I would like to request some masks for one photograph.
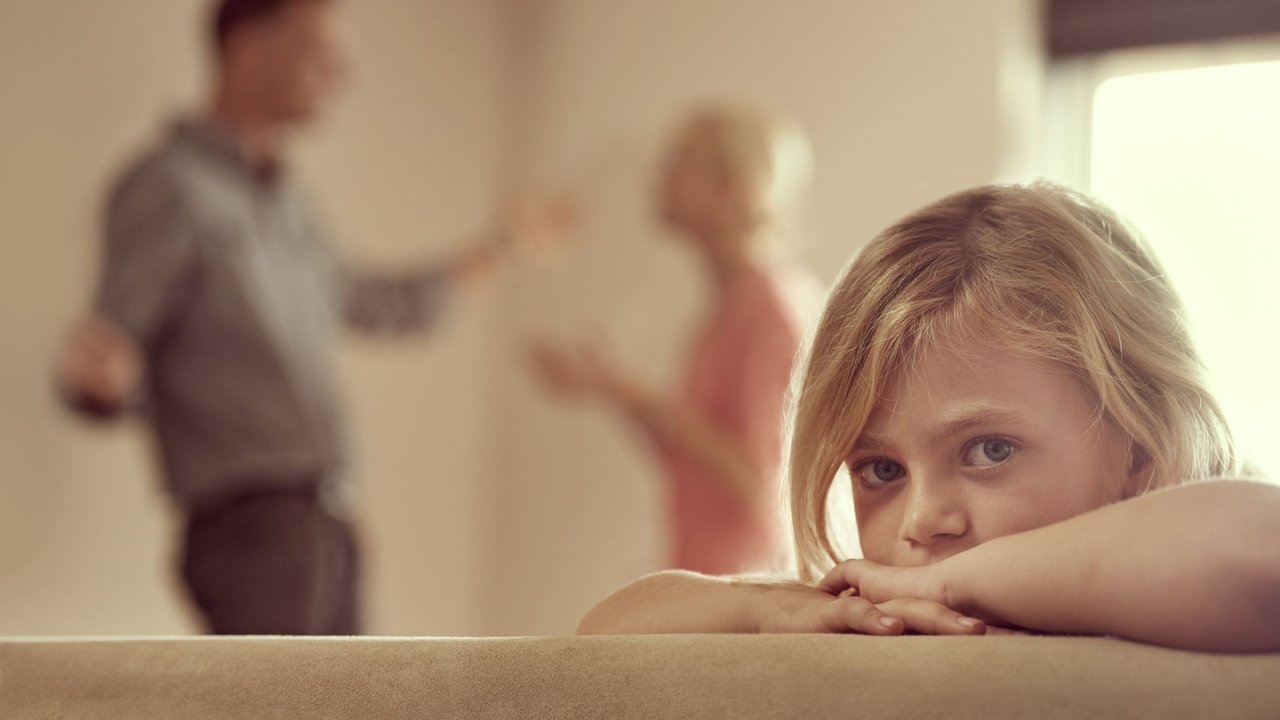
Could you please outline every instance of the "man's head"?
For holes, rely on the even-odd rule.
[[[304,124],[316,119],[340,85],[346,70],[346,55],[337,15],[339,0],[218,0],[214,8],[211,31],[220,82],[223,90],[257,113],[281,123]]]

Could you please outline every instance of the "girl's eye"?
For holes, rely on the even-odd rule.
[[[871,488],[878,488],[902,477],[905,473],[905,468],[892,460],[880,459],[865,462],[858,466],[856,474],[864,485]]]
[[[1009,441],[997,438],[989,438],[973,442],[965,452],[965,459],[967,464],[978,467],[989,467],[1005,462],[1014,453],[1014,447]]]

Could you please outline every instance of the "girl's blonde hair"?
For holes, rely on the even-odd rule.
[[[799,388],[790,453],[790,499],[799,570],[811,579],[838,559],[829,528],[827,498],[844,458],[861,432],[887,383],[921,353],[941,344],[973,339],[1072,368],[1098,402],[1098,411],[1131,439],[1135,463],[1148,462],[1149,489],[1237,473],[1237,457],[1224,416],[1205,386],[1203,368],[1191,342],[1178,296],[1146,245],[1110,211],[1085,195],[1042,181],[1030,185],[984,186],[954,194],[912,215],[880,234],[855,258],[833,290],[813,340]]]

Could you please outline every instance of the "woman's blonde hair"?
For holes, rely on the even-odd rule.
[[[807,189],[811,178],[813,159],[808,138],[799,127],[779,117],[750,106],[726,103],[715,103],[699,107],[688,115],[683,126],[685,133],[695,133],[713,161],[742,185],[752,212],[762,224],[781,220],[793,212]]]
[[[799,570],[809,579],[838,559],[829,528],[827,498],[842,463],[885,388],[898,371],[938,344],[974,340],[1071,367],[1096,399],[1099,412],[1131,439],[1135,462],[1148,462],[1149,489],[1238,473],[1237,457],[1224,416],[1205,386],[1203,368],[1190,340],[1182,307],[1167,277],[1145,244],[1109,210],[1083,195],[1044,181],[1029,185],[985,186],[954,194],[913,214],[879,235],[853,260],[832,292],[814,337],[798,393],[789,461],[790,499]]]

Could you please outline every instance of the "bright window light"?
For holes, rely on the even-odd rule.
[[[1209,371],[1215,393],[1228,415],[1235,434],[1254,464],[1273,479],[1280,479],[1280,242],[1280,62],[1260,62],[1111,77],[1100,85],[1094,98],[1090,185],[1093,193],[1131,220],[1150,240],[1186,305],[1192,331]]]

